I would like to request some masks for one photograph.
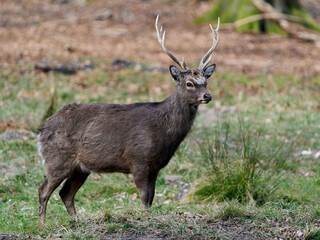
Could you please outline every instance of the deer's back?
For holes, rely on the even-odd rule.
[[[87,168],[92,171],[101,172],[112,172],[116,171],[125,172],[130,172],[131,161],[153,161],[155,151],[155,147],[159,149],[164,145],[154,138],[163,132],[163,127],[161,114],[158,108],[159,103],[143,103],[128,105],[123,105],[99,103],[93,103],[89,104],[70,104],[66,106],[54,115],[46,120],[40,130],[40,139],[42,154],[47,162],[59,153],[62,158],[70,158],[81,163]],[[161,139],[160,142],[165,140]]]

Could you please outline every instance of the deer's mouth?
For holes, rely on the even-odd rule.
[[[209,100],[200,100],[200,103],[203,104],[207,104],[211,101]]]

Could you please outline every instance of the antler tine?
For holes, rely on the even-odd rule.
[[[218,31],[220,26],[220,17],[218,17],[218,22],[216,30],[215,28],[214,30],[211,24],[209,24],[209,25],[213,34],[213,44],[211,48],[209,50],[201,60],[198,68],[201,70],[207,66],[207,65],[210,61],[212,57],[211,55],[215,49],[219,41],[219,35]]]
[[[181,69],[186,70],[188,69],[185,62],[183,58],[181,60],[177,58],[169,51],[165,45],[165,30],[162,34],[163,27],[161,26],[159,30],[158,25],[159,14],[156,19],[155,26],[157,34],[158,40],[164,51],[167,55],[181,67]]]

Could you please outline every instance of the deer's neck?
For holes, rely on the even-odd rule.
[[[169,98],[165,99],[162,103],[158,105],[158,112],[155,116],[156,125],[159,127],[157,132],[155,132],[154,140],[156,144],[163,147],[160,152],[156,151],[154,152],[155,156],[161,156],[157,166],[161,168],[165,166],[169,161],[180,144],[188,134],[191,128],[197,112],[198,106],[190,106],[176,90]]]
[[[198,105],[189,105],[183,96],[182,97],[176,89],[171,96],[164,101],[165,109],[166,132],[173,135],[172,137],[182,138],[181,142],[190,130],[198,109]]]

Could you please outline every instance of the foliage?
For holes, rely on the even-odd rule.
[[[194,21],[196,24],[213,21],[217,21],[217,17],[220,17],[221,23],[231,23],[243,18],[248,17],[252,15],[259,14],[259,10],[252,4],[251,0],[243,0],[227,1],[219,0],[212,8],[202,15],[195,18]],[[245,26],[240,27],[238,30],[244,31],[248,31],[259,32],[260,27],[258,22],[252,22]]]
[[[197,24],[207,22],[216,21],[219,15],[222,23],[233,23],[238,20],[246,18],[250,16],[257,15],[261,13],[252,2],[251,0],[219,0],[212,8],[202,15],[195,18],[194,21]],[[311,17],[301,5],[298,1],[286,1],[287,8],[285,14],[296,16],[301,18],[305,21],[301,24],[308,28],[313,30],[320,31],[320,27],[316,24],[315,20]],[[264,31],[270,33],[284,34],[281,28],[277,25],[271,21],[267,20],[265,21],[254,21],[242,26],[237,27],[237,31],[248,32],[260,32]],[[264,26],[261,24],[265,24]]]

